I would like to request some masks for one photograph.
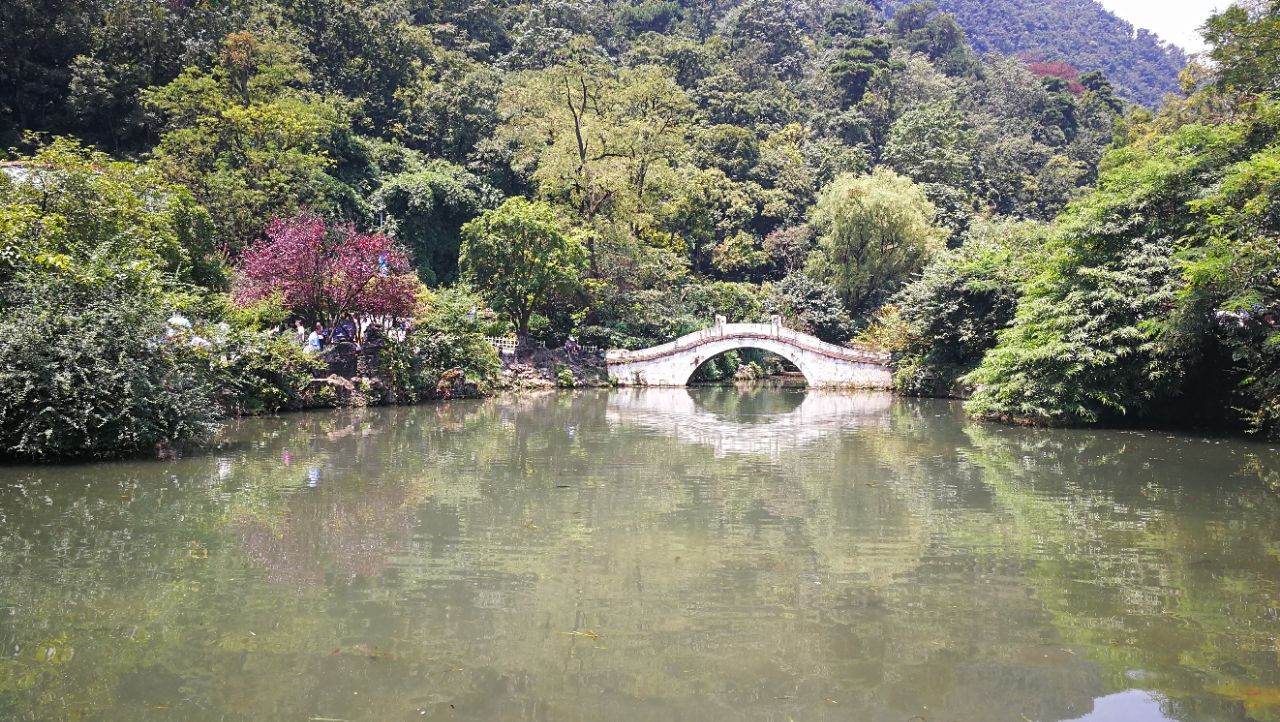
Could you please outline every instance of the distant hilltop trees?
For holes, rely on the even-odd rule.
[[[1187,55],[1181,48],[1165,42],[1149,31],[1135,28],[1106,9],[1095,0],[940,0],[936,4],[943,10],[954,15],[967,34],[970,45],[980,53],[997,52],[1045,62],[1065,62],[1083,71],[1102,71],[1125,99],[1150,107],[1158,106],[1164,95],[1177,90],[1177,75],[1187,63]],[[902,0],[888,0],[889,13],[913,3]]]

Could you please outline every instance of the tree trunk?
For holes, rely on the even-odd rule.
[[[530,336],[529,329],[529,323],[531,314],[525,314],[521,317],[516,319],[516,337],[517,341],[516,350],[516,356],[529,353],[533,350],[534,344]]]

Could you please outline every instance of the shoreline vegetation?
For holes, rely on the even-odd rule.
[[[890,352],[898,393],[961,397],[974,419],[1051,426],[1149,426],[1172,420],[1280,438],[1280,0],[1242,0],[1207,20],[1205,60],[1192,59],[1177,78],[1151,78],[1139,95],[1176,84],[1157,109],[1135,104],[1101,72],[1081,72],[1070,59],[978,53],[957,20],[930,1],[881,5],[753,0],[710,6],[690,0],[550,6],[540,1],[423,8],[398,0],[356,3],[198,0],[162,8],[149,1],[46,3],[22,0],[0,9],[3,25],[25,31],[0,58],[0,139],[11,149],[0,167],[0,458],[29,461],[128,456],[208,436],[222,418],[324,406],[416,402],[518,388],[607,385],[607,371],[573,349],[646,348],[698,329],[718,314],[735,323],[784,316],[789,326],[836,344],[856,343]],[[748,351],[713,358],[694,382],[752,381],[787,371],[775,359]],[[336,376],[321,346],[360,348]],[[521,361],[503,360],[488,339],[516,337]]]

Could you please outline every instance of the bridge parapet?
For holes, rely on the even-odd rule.
[[[634,363],[654,360],[701,346],[714,341],[737,339],[748,341],[754,339],[765,339],[783,342],[801,349],[836,359],[880,365],[886,365],[890,359],[890,354],[860,348],[843,346],[823,341],[811,335],[786,327],[779,316],[773,316],[770,323],[725,323],[723,316],[717,316],[715,325],[683,336],[671,342],[639,350],[607,350],[606,361],[612,363]]]

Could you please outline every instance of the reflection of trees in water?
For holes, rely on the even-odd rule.
[[[51,467],[7,474],[0,486],[0,668],[0,717],[7,719],[59,719],[71,717],[82,700],[113,699],[122,674],[153,665],[167,624],[179,616],[187,599],[178,579],[189,573],[214,542],[213,501],[203,494],[164,493],[167,482],[158,490],[142,479],[146,464],[123,463],[111,465]],[[210,474],[214,466],[206,461],[201,467]]]
[[[144,717],[150,704],[192,720],[214,716],[385,719],[427,713],[479,719],[607,719],[753,715],[764,718],[1020,720],[1078,717],[1104,689],[1128,686],[1123,672],[1141,667],[1190,721],[1210,714],[1184,711],[1209,699],[1182,660],[1213,671],[1215,684],[1268,679],[1261,650],[1269,628],[1256,605],[1277,575],[1262,539],[1280,527],[1273,506],[1234,483],[1198,483],[1220,459],[1195,451],[1159,464],[1147,458],[1170,452],[1152,439],[962,426],[952,405],[899,400],[844,428],[809,434],[776,433],[766,453],[730,451],[659,423],[639,423],[617,404],[625,396],[586,392],[335,414],[297,415],[244,424],[218,453],[165,466],[100,466],[71,483],[46,483],[27,496],[0,491],[0,512],[21,523],[0,530],[0,603],[20,606],[18,622],[0,617],[0,637],[27,646],[63,635],[76,653],[58,666],[0,658],[0,691],[29,716],[71,716],[72,699],[116,717]],[[736,431],[731,398],[711,399],[692,410]],[[1247,647],[1234,675],[1220,657],[1236,641]],[[1194,563],[1210,549],[1220,566]]]
[[[739,386],[707,386],[688,389],[686,392],[698,407],[708,411],[723,419],[745,422],[768,422],[771,416],[796,412],[808,397],[807,389],[799,388],[783,388],[762,384],[744,384]]]
[[[286,516],[274,524],[252,519],[241,520],[236,524],[241,537],[241,546],[247,557],[269,570],[268,579],[273,582],[296,584],[319,584],[325,582],[327,573],[346,579],[374,576],[384,571],[388,565],[388,550],[402,547],[411,534],[416,522],[413,508],[407,504],[403,489],[375,489],[371,493],[334,495],[327,498],[297,496],[291,501]]]
[[[1274,537],[1280,525],[1280,503],[1239,474],[1244,456],[1237,449],[1207,440],[1153,433],[1035,430],[972,426],[970,458],[985,471],[984,477],[1009,518],[993,531],[1020,545],[1025,555],[1038,560],[1031,575],[1040,598],[1069,643],[1086,645],[1109,672],[1108,687],[1125,688],[1136,680],[1167,695],[1167,715],[1184,720],[1243,718],[1245,708],[1254,719],[1280,720],[1279,696],[1270,692],[1280,685],[1277,642],[1280,630],[1280,561]]]
[[[270,581],[294,584],[319,584],[335,580],[377,576],[389,567],[394,552],[407,546],[417,525],[417,507],[431,492],[432,479],[423,476],[423,456],[448,445],[457,433],[465,429],[465,416],[446,406],[426,407],[436,413],[408,414],[397,408],[371,417],[367,412],[304,417],[285,434],[275,438],[280,451],[239,465],[233,477],[240,482],[240,503],[232,512],[245,555],[269,571]]]
[[[673,445],[670,437],[623,423],[600,429],[574,412],[580,397],[566,404],[531,404],[507,415],[514,438],[511,456],[492,459],[493,481],[480,481],[493,503],[464,510],[465,527],[487,530],[497,548],[528,548],[528,556],[497,555],[500,605],[540,610],[537,619],[486,613],[482,621],[503,644],[493,652],[505,674],[522,677],[531,670],[553,669],[605,695],[569,701],[545,675],[533,674],[534,687],[563,715],[587,706],[584,716],[637,713],[640,698],[714,715],[744,704],[776,715],[799,714],[817,700],[839,697],[838,717],[919,712],[921,702],[943,709],[967,659],[1011,657],[1008,675],[1013,678],[1019,656],[1042,648],[1039,625],[1008,625],[1009,614],[1035,621],[1038,608],[1014,579],[1017,571],[945,557],[932,540],[928,468],[909,451],[913,441],[884,428],[801,448],[777,461],[747,454],[716,455],[710,447]],[[1043,679],[1047,699],[1062,700],[1061,689],[1074,689],[1062,707],[1091,700],[1087,663],[1071,658],[1054,681],[1053,671],[985,697],[1003,708],[975,719],[1021,719],[1029,689]],[[535,495],[511,495],[525,505],[505,507],[501,488],[529,478],[545,486]],[[464,646],[471,631],[453,624],[422,631],[425,638],[455,638]],[[556,634],[575,628],[601,630],[602,644]],[[1006,594],[972,595],[975,582],[1009,586]],[[556,490],[545,482],[556,473],[572,490]],[[930,553],[941,557],[923,574],[917,569]],[[851,477],[833,480],[832,469],[849,468]],[[579,467],[576,443],[589,450]],[[611,459],[604,470],[590,459]]]

